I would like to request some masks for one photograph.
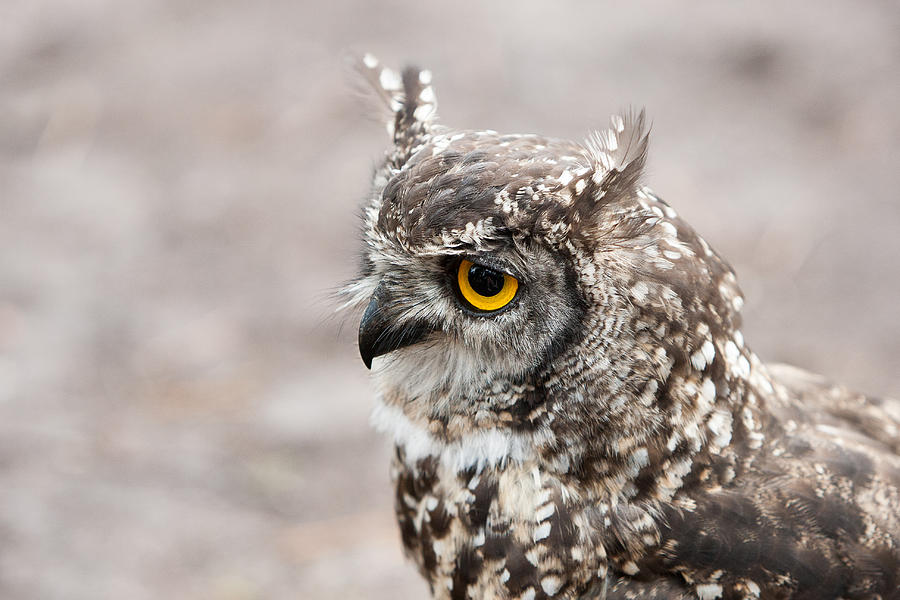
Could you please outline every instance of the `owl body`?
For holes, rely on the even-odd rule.
[[[437,598],[900,598],[900,444],[898,403],[862,397],[794,368],[765,366],[746,345],[740,328],[741,293],[732,270],[698,234],[640,180],[648,143],[642,114],[613,117],[610,128],[581,144],[535,136],[455,130],[438,125],[430,74],[410,68],[399,77],[367,56],[364,70],[384,100],[394,144],[376,175],[363,226],[365,247],[360,276],[348,289],[349,303],[368,303],[360,328],[360,349],[366,364],[373,367],[379,400],[372,422],[395,440],[395,502],[403,543]]]

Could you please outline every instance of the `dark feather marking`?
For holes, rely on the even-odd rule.
[[[510,575],[507,585],[511,594],[517,595],[524,591],[527,587],[533,587],[538,590],[540,590],[538,578],[538,572],[535,566],[531,564],[526,557],[522,547],[517,544],[509,544],[506,557],[506,569],[509,571]]]
[[[470,547],[466,547],[459,555],[456,559],[455,568],[452,578],[453,586],[451,593],[451,600],[466,600],[467,596],[466,592],[468,585],[476,582],[479,574],[483,566],[483,560],[474,549]]]
[[[423,528],[419,534],[420,538],[419,551],[422,558],[421,564],[425,573],[429,575],[433,574],[438,564],[438,560],[434,550],[432,536],[427,528]]]
[[[491,478],[482,478],[479,482],[474,491],[474,499],[468,512],[468,519],[470,528],[474,530],[485,527],[490,511],[491,504],[496,498],[498,487],[497,483]]]
[[[430,528],[435,539],[442,539],[449,531],[452,517],[446,509],[444,502],[439,499],[437,505],[434,510],[428,512]]]

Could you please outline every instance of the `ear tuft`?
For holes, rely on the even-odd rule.
[[[645,124],[645,113],[643,108],[636,116],[633,111],[625,111],[624,116],[615,115],[611,117],[611,127],[602,131],[594,132],[585,143],[585,154],[590,161],[594,172],[592,178],[600,196],[610,193],[623,192],[636,187],[645,163],[649,142],[649,129]]]
[[[365,54],[358,63],[357,69],[377,94],[386,110],[385,121],[388,131],[401,154],[408,155],[409,151],[428,137],[431,124],[436,119],[437,101],[431,82],[432,77],[430,71],[408,66],[401,74],[384,66],[372,54]]]

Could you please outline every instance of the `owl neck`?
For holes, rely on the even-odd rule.
[[[677,322],[655,321],[633,313],[622,315],[596,315],[582,342],[568,354],[560,357],[543,382],[548,415],[543,419],[554,441],[541,452],[544,464],[580,482],[592,481],[616,495],[667,500],[685,485],[725,485],[742,470],[737,456],[750,456],[763,446],[762,432],[768,425],[764,404],[776,400],[773,381],[757,356],[745,345],[736,314],[727,323],[709,315]],[[587,366],[577,357],[599,357]],[[608,334],[611,330],[620,332],[615,337]]]
[[[591,482],[620,497],[651,496],[664,501],[693,478],[693,483],[725,484],[740,471],[736,456],[761,448],[765,416],[761,408],[773,392],[772,383],[763,365],[745,345],[739,330],[715,335],[701,329],[697,337],[679,345],[655,339],[647,345],[655,351],[616,354],[599,324],[588,331],[600,331],[595,340],[588,334],[579,345],[577,356],[610,357],[585,365],[573,353],[565,353],[527,379],[453,404],[469,408],[447,416],[434,416],[421,407],[435,405],[435,399],[410,398],[388,387],[371,418],[374,426],[392,437],[411,468],[422,459],[435,459],[453,472],[502,468],[511,462],[536,465],[563,478],[568,476],[581,484]]]

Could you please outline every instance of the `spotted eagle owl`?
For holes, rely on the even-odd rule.
[[[644,113],[613,116],[610,127],[581,144],[539,136],[454,129],[438,124],[430,72],[411,68],[398,75],[367,55],[361,68],[382,98],[393,144],[378,170],[363,216],[364,248],[359,276],[347,287],[348,305],[366,306],[357,338],[364,363],[373,370],[379,399],[372,421],[395,441],[396,511],[404,546],[438,599],[622,598],[900,598],[900,403],[864,397],[796,368],[763,364],[744,342],[740,316],[743,300],[731,267],[665,202],[640,182],[648,144]]]

